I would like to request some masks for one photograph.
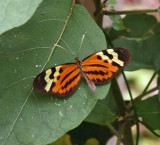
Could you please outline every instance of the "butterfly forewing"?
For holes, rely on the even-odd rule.
[[[79,83],[82,75],[85,79],[86,79],[87,83],[92,90],[95,90],[95,84],[103,84],[108,82],[115,74],[117,72],[124,68],[129,62],[131,56],[129,51],[123,48],[115,48],[111,49],[107,49],[93,54],[84,59],[82,62],[77,58],[76,59],[76,63],[72,63],[64,64],[57,66],[42,72],[35,79],[33,85],[35,89],[39,92],[44,93],[51,93],[56,94],[62,97],[68,96],[69,95],[75,90]]]
[[[63,96],[67,96],[73,92],[79,83],[79,82],[81,78],[81,74],[75,63],[67,63],[69,64],[65,64],[54,67],[45,71],[44,71],[37,76],[34,81],[33,85],[35,89],[39,92],[44,93],[53,93],[63,97]]]
[[[82,61],[82,69],[83,71],[89,79],[90,79],[96,84],[103,84],[108,82],[113,77],[115,73],[119,71],[123,68],[129,63],[130,59],[130,52],[127,50],[123,48],[115,48],[113,49],[107,49],[93,54],[86,58]]]

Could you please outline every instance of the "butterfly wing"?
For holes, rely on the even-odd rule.
[[[123,48],[115,48],[111,49],[107,49],[93,54],[86,58],[82,61],[82,70],[88,78],[94,82],[96,84],[102,84],[106,83],[110,80],[112,79],[112,78],[115,74],[117,72],[124,68],[129,62],[131,57],[131,55],[129,51]]]
[[[34,89],[41,93],[51,93],[56,94],[62,97],[68,96],[69,95],[75,90],[79,83],[81,78],[81,74],[79,70],[78,68],[77,70],[77,65],[73,63],[67,63],[69,64],[58,65],[60,66],[52,67],[52,68],[45,71],[44,71],[38,75],[35,79],[33,83]]]

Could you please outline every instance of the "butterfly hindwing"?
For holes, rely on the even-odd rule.
[[[81,78],[81,74],[77,67],[75,63],[67,63],[69,64],[58,65],[60,66],[52,67],[52,68],[45,71],[44,71],[37,76],[34,81],[33,85],[35,89],[39,92],[44,93],[53,93],[63,97],[66,96],[70,95],[75,89],[79,83],[79,82]]]
[[[130,60],[130,56],[131,56],[129,51],[123,48],[114,48],[112,49],[107,49],[93,54],[86,58],[82,61],[82,69],[83,71],[89,79],[90,79],[96,84],[102,84],[106,83],[110,80],[111,80],[115,73],[119,71],[125,67],[129,62]]]
[[[59,65],[51,68],[39,74],[34,80],[33,85],[35,89],[36,90],[41,93],[51,93],[56,94],[62,97],[68,96],[69,95],[74,92],[74,91],[78,85],[82,76],[85,78],[87,83],[92,90],[95,90],[95,84],[102,84],[106,83],[113,78],[113,77],[116,73],[122,69],[129,63],[131,56],[130,52],[127,50],[123,48],[115,48],[111,49],[107,49],[93,54],[84,59],[82,62],[77,58],[75,59],[77,63],[71,63]]]

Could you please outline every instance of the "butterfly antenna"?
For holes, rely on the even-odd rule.
[[[78,54],[79,54],[83,41],[87,32],[87,30],[83,35],[81,41],[80,46],[78,50]]]
[[[71,49],[63,39],[60,40],[66,45],[69,50],[68,52],[70,52],[75,58],[76,56]]]
[[[53,44],[56,46],[63,49],[64,50],[69,53],[70,53],[68,50],[61,46],[56,44]]]

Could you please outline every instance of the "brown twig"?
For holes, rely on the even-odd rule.
[[[116,15],[129,14],[134,14],[147,13],[158,12],[158,9],[146,9],[140,10],[136,9],[138,10],[127,10],[117,11],[113,11],[103,10],[103,14],[106,15]]]

